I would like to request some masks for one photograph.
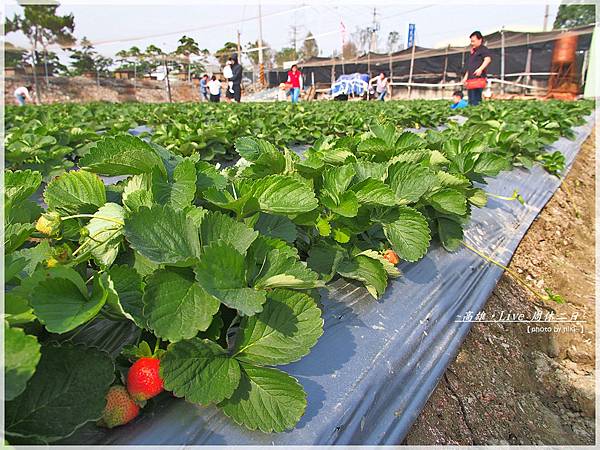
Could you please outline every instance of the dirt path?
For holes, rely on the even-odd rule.
[[[454,362],[450,366],[403,443],[417,445],[453,444],[470,445],[526,445],[558,445],[595,444],[595,395],[594,391],[595,333],[595,132],[584,145],[565,181],[538,217],[519,246],[509,266],[541,289],[548,288],[564,297],[566,304],[542,304],[511,279],[504,275],[485,306],[485,314],[522,313],[529,319],[538,311],[544,317],[550,312],[553,316],[586,321],[582,323],[561,326],[575,325],[578,331],[569,328],[558,331],[528,332],[526,324],[483,323],[474,325]]]

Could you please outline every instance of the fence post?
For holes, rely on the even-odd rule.
[[[412,98],[411,97],[412,86],[411,86],[413,74],[414,62],[415,50],[415,46],[413,42],[411,54],[411,59],[410,66],[408,84],[409,82],[408,89],[408,99]]]
[[[392,54],[390,50],[389,57],[389,72],[388,85],[390,100],[392,99],[393,95],[392,86],[391,84],[393,80],[392,78],[393,74]]]
[[[447,71],[448,59],[448,54],[450,46],[449,44],[447,48],[446,46],[445,56],[444,67],[442,81],[442,98],[446,97],[445,96],[445,87]]]
[[[501,93],[504,94],[505,92],[505,83],[504,85],[505,77],[505,46],[504,29],[504,25],[501,30],[501,81],[502,79]]]

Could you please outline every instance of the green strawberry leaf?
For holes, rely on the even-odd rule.
[[[30,302],[35,314],[44,325],[48,331],[59,334],[67,332],[88,321],[95,317],[107,300],[108,292],[97,275],[94,279],[94,289],[90,298],[83,294],[78,286],[69,279],[65,278],[52,278],[39,282],[30,297]]]
[[[273,368],[257,367],[242,363],[241,378],[238,387],[230,398],[222,402],[218,405],[224,413],[238,424],[246,426],[249,430],[260,430],[266,433],[283,431],[294,428],[304,413],[307,404],[306,394],[298,381],[284,372]]]
[[[106,189],[101,179],[95,174],[81,170],[75,171],[67,172],[51,181],[47,186],[44,192],[44,198],[46,203],[50,209],[55,210],[63,214],[92,214],[100,207],[106,203]]]
[[[158,167],[164,172],[164,167],[161,159],[150,146],[140,138],[129,135],[121,135],[113,137],[104,137],[93,145],[88,154],[81,158],[80,163],[80,167],[96,173],[108,176],[129,175],[134,175],[152,172],[153,168]]]
[[[94,216],[85,227],[88,232],[88,236],[84,238],[83,251],[90,251],[97,263],[101,266],[110,266],[117,257],[123,234],[123,227],[125,211],[121,206],[115,203],[106,203],[95,212]],[[105,218],[113,219],[107,221]]]
[[[279,216],[260,213],[257,221],[254,225],[254,229],[261,233],[263,235],[281,239],[287,242],[292,243],[297,239],[297,230],[295,224],[288,218],[284,216]]]
[[[244,315],[252,315],[262,310],[262,304],[266,301],[265,293],[248,287],[246,277],[245,258],[230,244],[218,240],[203,248],[202,254],[197,265],[196,278],[204,290],[229,307],[237,310]]]
[[[431,238],[429,226],[424,216],[418,211],[409,207],[400,207],[395,221],[384,223],[383,226],[384,232],[393,249],[401,259],[412,262],[416,261],[423,257],[427,251]]]
[[[124,265],[114,265],[108,271],[108,278],[107,283],[109,287],[109,294],[107,298],[107,304],[117,313],[131,320],[140,328],[148,328],[146,320],[143,314],[143,303],[142,299],[143,291],[143,285],[142,278],[135,269]]]
[[[154,205],[151,209],[143,207],[131,214],[125,222],[125,236],[133,249],[155,263],[179,266],[189,266],[194,264],[197,256],[201,253],[197,227],[187,217],[184,211],[176,210],[169,206]]]
[[[194,278],[194,273],[188,269],[177,269],[173,268],[154,272],[148,279],[143,297],[144,309],[144,316],[147,317],[148,326],[160,337],[173,342],[191,338],[197,335],[198,331],[204,331],[210,326],[213,317],[219,309],[220,304],[218,300],[204,291]]]
[[[294,177],[281,175],[272,175],[256,181],[253,186],[253,195],[257,200],[260,210],[267,213],[278,214],[297,214],[310,211],[314,209],[318,206],[318,202],[311,188]]]
[[[25,390],[17,397],[5,405],[5,429],[7,436],[15,435],[33,441],[38,438],[49,443],[70,435],[78,428],[89,422],[100,418],[106,403],[106,394],[114,378],[114,365],[108,354],[91,347],[64,344],[60,346],[42,346],[41,357],[35,373],[29,381]]]
[[[243,317],[240,324],[240,331],[236,338],[234,355],[238,360],[258,365],[278,365],[290,363],[298,360],[307,354],[322,334],[323,319],[321,317],[321,312],[313,298],[302,293],[281,289],[275,289],[267,295],[267,300],[261,313],[250,317]]]
[[[196,169],[195,164],[190,158],[185,158],[176,166],[170,179],[165,175],[161,174],[158,169],[154,169],[152,180],[152,196],[156,202],[163,205],[167,204],[177,209],[186,207],[191,205],[195,197],[196,191]]]
[[[164,387],[178,397],[184,397],[187,401],[204,405],[220,402],[232,396],[240,381],[240,365],[236,359],[230,357],[222,347],[211,341],[195,338],[171,344],[161,360],[160,374],[164,381]]]
[[[340,263],[338,268],[338,272],[341,276],[363,282],[367,290],[374,298],[378,298],[384,293],[387,286],[387,274],[381,262],[363,255],[359,255],[350,260],[345,260]]]
[[[429,197],[429,203],[437,210],[441,212],[461,215],[465,215],[467,211],[466,206],[466,196],[461,192],[451,188],[445,188],[433,194]]]
[[[398,201],[405,204],[417,202],[430,188],[435,182],[435,178],[428,168],[405,162],[397,162],[388,167],[388,173],[387,184],[389,184]]]
[[[4,344],[5,346],[5,361],[4,365],[5,381],[5,401],[12,400],[23,392],[29,379],[33,376],[40,357],[40,345],[35,336],[25,334],[23,330],[19,328],[12,328],[5,324]]]
[[[459,222],[445,218],[437,218],[437,226],[438,236],[444,248],[448,251],[456,251],[460,246],[463,236],[463,228]]]
[[[367,178],[361,182],[352,186],[351,189],[356,195],[358,202],[362,205],[373,205],[394,206],[397,202],[394,191],[382,181],[371,178]]]
[[[15,223],[6,225],[4,231],[4,244],[5,254],[11,253],[23,245],[35,230],[34,226],[28,223]]]
[[[200,243],[204,246],[219,240],[232,245],[239,253],[244,254],[258,235],[258,232],[249,227],[243,223],[237,221],[226,215],[219,212],[207,212],[202,218],[200,224]]]

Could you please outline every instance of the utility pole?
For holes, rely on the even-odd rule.
[[[547,31],[547,27],[549,14],[549,5],[546,5],[545,8],[544,20],[543,25],[543,30],[544,32]]]
[[[238,60],[241,64],[241,49],[240,36],[240,32],[241,31],[237,30],[237,48]]]
[[[367,28],[370,34],[370,38],[368,56],[368,67],[369,77],[371,77],[370,53],[374,50],[376,39],[375,40],[376,34],[380,28],[377,22],[376,17],[376,7],[373,10],[373,22],[372,26]]]
[[[262,11],[260,2],[259,1],[258,8],[259,32],[259,38],[258,42],[259,50],[259,63],[260,79],[260,83],[263,88],[265,84],[264,63],[263,47],[262,28]]]
[[[292,33],[292,43],[291,41],[295,54],[297,51],[297,31],[298,27],[296,25],[292,25],[291,27]]]

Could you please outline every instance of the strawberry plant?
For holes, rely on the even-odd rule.
[[[463,233],[473,207],[485,207],[488,195],[507,200],[523,200],[516,191],[512,198],[485,193],[485,179],[515,167],[541,163],[555,174],[565,165],[561,154],[547,152],[544,147],[570,131],[590,109],[590,103],[491,102],[464,112],[470,119],[463,125],[449,124],[446,130],[415,134],[402,128],[437,125],[449,115],[445,102],[392,102],[380,104],[233,105],[229,110],[220,105],[57,105],[41,108],[8,109],[8,151],[4,190],[5,212],[5,323],[6,437],[12,444],[44,444],[56,442],[90,422],[109,427],[124,425],[144,412],[145,406],[169,394],[199,405],[215,405],[234,422],[255,431],[278,432],[294,428],[303,414],[308,400],[301,384],[279,367],[306,357],[323,332],[318,290],[339,276],[363,285],[374,298],[383,296],[390,278],[401,276],[397,263],[419,261],[435,238],[450,252],[463,245],[480,255],[464,241]],[[137,123],[151,124],[155,130],[148,141],[122,133]],[[291,143],[310,143],[302,157],[288,149]],[[222,169],[213,159],[236,159],[235,165]],[[117,177],[115,184],[105,184],[102,177]]]
[[[158,393],[160,384],[174,395],[202,405],[216,404],[233,420],[252,429],[279,432],[294,426],[303,414],[307,398],[299,382],[275,367],[294,361],[306,355],[322,333],[322,321],[315,288],[322,285],[317,274],[300,262],[297,251],[283,240],[264,235],[227,214],[211,211],[194,204],[198,181],[197,160],[174,156],[164,149],[132,137],[124,136],[99,140],[82,162],[87,170],[69,171],[49,182],[44,191],[47,212],[31,206],[29,198],[39,187],[42,176],[32,171],[7,172],[6,199],[8,210],[6,301],[9,353],[24,349],[8,378],[7,435],[15,442],[52,442],[73,432],[80,426],[102,416],[108,426],[124,423],[134,414],[121,393],[108,390],[121,378],[134,402],[148,401]],[[69,343],[81,329],[98,320],[132,323],[139,331],[137,336],[162,340],[160,360],[147,367],[149,357],[135,361],[126,378],[115,368],[114,349]],[[55,397],[47,382],[61,383],[87,407],[56,415],[51,412],[70,398]],[[308,194],[305,206],[292,205],[281,193],[271,191],[263,197],[269,209],[302,211],[312,209],[316,200]],[[126,179],[114,186],[105,186],[95,172],[110,175],[127,175]],[[142,363],[155,379],[148,384],[139,370]],[[109,404],[115,396],[115,413],[103,411],[108,393]],[[82,355],[87,355],[81,370],[89,375],[77,373]],[[124,342],[116,352],[127,355]],[[61,420],[61,427],[50,427],[50,422]]]

